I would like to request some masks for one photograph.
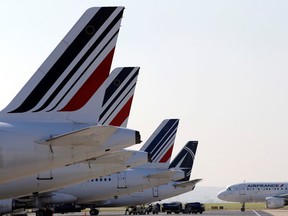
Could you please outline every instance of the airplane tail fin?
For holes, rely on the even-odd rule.
[[[71,113],[75,113],[80,112],[105,80],[108,77],[113,57],[122,17],[124,9],[124,7],[95,7],[87,10],[53,51],[7,107],[1,111],[0,115],[2,119],[22,121],[33,121],[54,122],[56,121],[67,122],[67,116]],[[85,118],[80,122],[85,122]],[[95,114],[91,113],[90,117]],[[99,100],[99,104],[103,100]]]
[[[82,108],[81,112],[71,112],[67,118],[72,122],[78,122],[96,124],[105,125],[126,127],[135,90],[140,67],[124,67],[122,68],[117,68],[112,71],[109,76],[89,101],[85,107],[86,108]],[[84,118],[85,122],[82,122]]]
[[[184,171],[186,177],[177,181],[177,182],[182,181],[189,181],[193,165],[196,152],[197,151],[198,141],[189,141],[184,147],[173,160],[170,165],[169,168],[180,169]]]
[[[179,119],[167,119],[162,121],[162,122],[145,143],[140,150],[145,151],[149,153],[151,158],[151,163],[144,165],[151,167],[151,166],[155,167],[156,166],[159,168],[168,168],[169,166],[170,161],[174,144],[176,136],[178,126],[179,122]]]
[[[138,74],[139,74],[139,67],[125,67],[123,68],[116,68],[112,73],[115,71],[119,71],[117,76],[109,83],[105,91],[104,99],[102,105],[101,112],[99,116],[99,120],[98,124],[105,125],[119,126],[123,127],[127,127],[128,120],[132,104],[134,94],[136,86]]]

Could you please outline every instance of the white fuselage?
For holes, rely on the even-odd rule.
[[[270,197],[288,193],[288,183],[275,182],[271,182],[261,183],[254,182],[252,183],[244,183],[236,184],[229,186],[224,190],[222,191],[217,195],[219,199],[230,202],[238,202],[242,203],[253,202],[265,202],[267,197]]]
[[[175,187],[176,182],[171,182],[166,184],[147,189],[141,191],[135,192],[117,197],[118,198],[113,198],[113,197],[105,200],[97,201],[99,202],[94,202],[95,206],[100,207],[110,207],[127,206],[131,206],[145,203],[149,203],[159,201],[165,199],[185,193],[193,190],[195,185],[191,186],[183,187]]]
[[[122,143],[123,145],[116,144],[118,145],[111,144],[110,139],[112,136],[107,139],[102,143],[95,141],[89,141],[94,145],[79,145],[75,144],[70,145],[68,141],[65,145],[49,145],[38,142],[54,136],[60,135],[87,127],[90,125],[83,124],[61,123],[47,123],[25,122],[12,122],[8,123],[0,122],[0,129],[0,183],[6,183],[10,181],[41,172],[86,160],[91,158],[98,157],[107,153],[105,150],[109,149],[109,151],[117,150],[133,145],[130,143]]]
[[[107,155],[97,158],[96,161],[75,164],[68,166],[54,169],[34,175],[10,181],[6,183],[0,184],[0,199],[5,199],[21,197],[31,195],[32,193],[35,194],[46,192],[69,186],[70,185],[82,182],[92,178],[96,178],[107,175],[127,169],[127,166],[132,167],[147,163],[147,152],[125,150],[117,152],[112,152]],[[122,151],[128,155],[122,154],[121,155]],[[120,156],[122,161],[118,160]],[[108,162],[104,159],[111,160]]]
[[[171,170],[171,174],[165,178],[163,176],[160,178],[154,177],[149,179],[149,176],[155,174],[160,173],[168,169],[162,169],[152,168],[148,169],[142,168],[135,168],[133,169],[128,169],[124,171],[100,178],[91,179],[91,180],[55,191],[55,192],[59,193],[68,194],[77,197],[77,203],[93,203],[94,201],[106,199],[112,197],[116,198],[124,194],[131,193],[136,191],[143,190],[159,185],[164,184],[171,181],[171,179],[180,179],[184,177],[184,172],[181,170]]]

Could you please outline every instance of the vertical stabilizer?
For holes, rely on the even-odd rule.
[[[124,8],[122,7],[95,7],[87,10],[35,73],[32,77],[7,107],[0,114],[2,119],[22,121],[63,122],[71,122],[68,117],[69,113],[78,113],[79,118],[83,109],[91,98],[107,78],[109,74]],[[90,116],[89,122],[95,122],[99,117],[93,112]],[[79,121],[85,124],[87,119],[84,118]],[[97,102],[102,102],[102,99]]]
[[[117,68],[112,71],[108,77],[89,101],[85,107],[81,111],[81,113],[77,112],[70,112],[67,118],[72,122],[82,122],[83,118],[87,120],[83,123],[99,124],[99,125],[122,126],[126,126],[125,124],[128,120],[130,110],[139,72],[139,67],[125,67],[121,68]],[[96,116],[97,118],[93,117]]]
[[[130,112],[137,82],[137,78],[139,73],[139,67],[124,67],[122,68],[117,68],[112,72],[117,71],[117,75],[107,86],[104,97],[101,109],[101,112],[99,116],[99,120],[98,124],[104,125],[108,125],[126,127],[127,125]]]
[[[163,121],[162,122],[145,143],[140,150],[148,152],[151,158],[151,163],[144,166],[150,166],[162,168],[168,168],[169,166],[170,161],[176,136],[177,131],[179,122],[179,119],[167,119]]]
[[[177,181],[189,181],[195,157],[196,151],[197,151],[198,141],[189,141],[184,147],[173,160],[170,165],[169,168],[180,169],[184,171],[186,177]]]

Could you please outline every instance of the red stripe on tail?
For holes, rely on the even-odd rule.
[[[132,96],[123,107],[118,113],[115,117],[110,123],[109,125],[116,126],[121,126],[122,124],[129,116],[132,104],[133,98],[133,96]]]
[[[86,81],[72,98],[66,105],[65,107],[58,111],[75,111],[83,107],[95,93],[98,89],[108,77],[111,66],[115,48],[114,47],[111,51],[99,65],[96,69]]]
[[[168,161],[171,157],[174,144],[170,147],[170,148],[162,158],[159,162],[162,163],[164,163]]]

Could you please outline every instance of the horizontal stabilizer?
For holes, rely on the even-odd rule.
[[[124,150],[112,152],[110,153],[97,158],[94,160],[88,160],[87,162],[91,163],[92,164],[116,164],[123,165],[127,167],[129,167],[143,164],[148,162],[148,153],[146,152],[140,151],[130,150],[122,149]]]
[[[201,179],[196,179],[188,181],[182,183],[178,183],[173,186],[177,187],[190,187],[194,188],[197,183],[203,180]]]
[[[112,151],[116,151],[129,146],[140,143],[141,141],[140,133],[137,131],[125,128],[118,127],[112,126],[107,126],[95,125],[67,133],[61,135],[51,136],[47,139],[38,141],[39,144],[54,146],[73,147],[82,146],[90,147],[87,149],[95,149],[104,150],[108,149]],[[92,153],[88,158],[94,158],[94,154]]]
[[[36,143],[54,146],[66,146],[87,145],[96,146],[104,143],[117,129],[117,127],[111,126],[102,126],[94,125],[96,126],[92,126],[78,130],[67,133],[61,135],[53,136],[47,139],[39,141]]]
[[[153,174],[146,176],[150,179],[169,179],[173,181],[174,180],[180,179],[184,177],[185,176],[184,172],[183,172],[179,170],[178,171],[176,170],[169,170],[165,171]]]

